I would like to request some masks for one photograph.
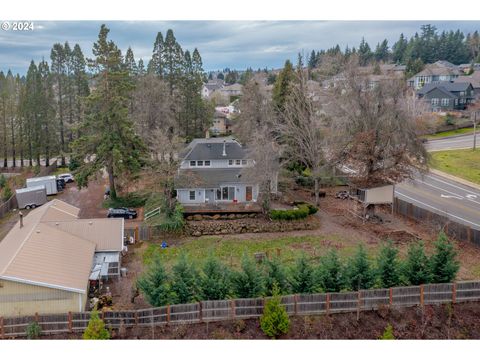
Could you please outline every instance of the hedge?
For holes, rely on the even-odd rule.
[[[308,215],[315,214],[318,210],[318,208],[310,204],[303,203],[298,205],[297,209],[285,210],[271,210],[269,214],[271,219],[276,220],[297,220],[306,218]]]

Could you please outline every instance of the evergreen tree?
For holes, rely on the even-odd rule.
[[[289,286],[286,272],[282,264],[278,258],[275,257],[270,260],[267,260],[265,265],[266,271],[265,277],[266,281],[266,295],[268,296],[273,295],[273,291],[275,286],[277,287],[279,294],[285,294],[289,292]]]
[[[145,272],[141,275],[137,281],[137,287],[144,295],[149,304],[156,307],[166,305],[171,302],[171,293],[169,281],[169,277],[162,263],[162,261],[159,255],[155,254],[150,264],[147,268]]]
[[[83,161],[76,172],[76,178],[78,186],[86,186],[90,178],[100,171],[105,167],[109,178],[110,193],[113,199],[117,196],[116,185],[117,177],[121,174],[126,181],[140,170],[142,156],[144,149],[143,143],[135,132],[133,124],[128,115],[129,97],[133,87],[127,72],[122,69],[122,57],[120,51],[114,42],[107,39],[109,29],[102,25],[100,31],[98,40],[93,47],[93,52],[95,59],[91,61],[90,67],[96,73],[94,78],[97,82],[97,88],[86,98],[87,115],[80,127],[81,137],[74,142],[74,151],[80,159],[90,159],[90,161]]]
[[[354,256],[350,259],[348,267],[348,279],[350,288],[355,291],[362,289],[366,289],[370,288],[373,284],[374,280],[374,275],[369,263],[366,251],[362,245],[359,245],[356,252]]]
[[[384,288],[388,288],[400,285],[400,268],[398,258],[398,250],[394,248],[394,247],[391,241],[389,241],[383,245],[381,249],[377,258],[377,270],[380,283],[380,286]]]
[[[225,78],[223,73],[221,72],[217,75],[217,79],[222,80],[226,79]]]
[[[200,282],[202,300],[219,300],[226,299],[231,293],[230,270],[213,256],[209,256],[203,266],[203,271]]]
[[[182,254],[172,269],[172,280],[171,287],[174,303],[183,304],[198,301],[200,297],[200,293],[197,282],[199,277],[196,269],[186,256]]]
[[[125,57],[124,64],[125,68],[131,77],[132,76],[137,76],[138,72],[138,68],[136,63],[132,49],[130,46],[127,50]]]
[[[153,53],[152,56],[150,64],[149,62],[150,73],[154,73],[158,76],[163,77],[164,75],[164,50],[165,46],[163,36],[161,32],[158,32],[154,43]]]
[[[2,142],[4,161],[4,167],[7,167],[8,161],[7,133],[7,100],[9,95],[8,92],[6,78],[4,73],[0,70],[0,107],[2,122]]]
[[[143,59],[139,59],[138,64],[138,76],[142,77],[143,76],[147,73],[146,72],[144,64]]]
[[[422,242],[418,242],[410,245],[408,249],[407,255],[403,270],[403,273],[406,280],[410,285],[419,285],[429,283],[431,278],[429,263],[428,257],[426,255],[424,250],[424,246]]]
[[[373,56],[371,49],[369,45],[362,36],[362,39],[358,49],[359,61],[360,66],[366,66],[371,60]]]
[[[285,104],[287,97],[290,92],[291,88],[291,84],[294,82],[295,76],[292,63],[288,60],[285,63],[284,67],[277,77],[273,88],[272,95],[273,102],[278,112],[283,112]]]
[[[110,334],[106,328],[104,321],[99,318],[98,311],[95,310],[91,312],[89,321],[86,329],[83,334],[83,340],[106,340],[110,339]]]
[[[238,79],[238,75],[237,71],[228,71],[226,76],[225,77],[225,83],[230,85],[236,83]]]
[[[56,145],[56,130],[53,119],[55,118],[54,99],[52,79],[47,61],[42,60],[39,64],[38,68],[39,84],[39,88],[38,97],[39,101],[37,109],[41,132],[38,137],[38,143],[40,148],[43,144],[43,152],[45,157],[45,165],[49,166],[52,155]],[[42,151],[39,149],[37,155],[37,163],[40,164],[40,154]]]
[[[430,259],[432,282],[437,283],[447,283],[455,280],[456,275],[459,269],[459,263],[456,258],[457,254],[454,248],[453,243],[449,241],[445,233],[441,231],[435,243],[435,251]]]
[[[307,259],[304,253],[296,261],[296,263],[291,272],[291,278],[290,280],[292,292],[296,294],[309,293],[314,293],[317,289],[314,279],[314,272]]]
[[[385,38],[382,42],[377,44],[374,55],[373,55],[376,61],[378,62],[382,61],[383,62],[387,62],[389,59],[390,54],[389,51],[388,42]]]
[[[241,271],[236,272],[233,276],[233,286],[236,297],[241,298],[253,298],[261,296],[264,294],[264,284],[265,280],[261,272],[257,267],[253,260],[246,255],[244,255],[241,262]]]
[[[74,115],[72,121],[72,127],[78,127],[82,122],[84,114],[84,99],[88,96],[90,92],[86,70],[86,62],[82,51],[79,45],[76,43],[71,54],[72,80],[73,104],[72,106]]]
[[[288,332],[290,324],[289,318],[285,308],[281,303],[280,293],[277,286],[275,285],[272,290],[272,298],[266,301],[263,314],[260,319],[260,325],[263,332],[268,336],[272,338],[276,338],[279,336]]]
[[[65,158],[66,148],[64,119],[65,83],[67,81],[66,68],[67,57],[63,45],[59,43],[53,45],[50,56],[52,67],[52,74],[55,80],[57,88],[57,102],[59,123],[60,137],[61,165],[65,167]]]
[[[314,68],[317,66],[317,56],[314,50],[313,49],[308,60],[308,65],[309,69],[313,69]]]
[[[335,250],[332,250],[327,253],[327,255],[321,258],[319,267],[317,270],[317,277],[319,285],[324,292],[339,292],[343,289],[344,285],[344,268],[342,263],[341,263],[337,253]]]
[[[181,75],[181,71],[183,64],[184,56],[183,51],[181,47],[176,40],[174,35],[173,30],[169,29],[166,34],[165,40],[163,44],[163,50],[162,54],[163,64],[163,69],[165,78],[169,85],[171,95],[174,89],[178,83]]]
[[[399,40],[393,45],[392,50],[393,54],[392,52],[393,61],[396,63],[404,63],[405,59],[405,53],[408,45],[408,41],[401,32]]]

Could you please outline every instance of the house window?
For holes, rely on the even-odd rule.
[[[206,166],[210,166],[211,164],[210,160],[206,160],[204,164]]]
[[[189,190],[189,200],[193,201],[194,199],[195,201],[196,194],[195,196],[195,191],[191,190],[190,192]]]
[[[247,160],[242,160],[242,165],[246,165],[247,164]]]
[[[241,165],[241,161],[240,160],[236,160],[236,165]]]
[[[196,166],[196,161],[190,161],[190,166],[192,167]]]
[[[434,106],[439,104],[439,99],[437,98],[432,98],[431,101],[431,105],[435,105]]]
[[[219,200],[234,200],[235,196],[235,187],[221,187],[221,188],[216,190],[216,199]]]
[[[233,160],[229,160],[228,165],[231,166],[233,165]]]
[[[447,98],[442,98],[441,103],[442,106],[448,106],[449,104],[449,99]]]
[[[197,166],[203,166],[203,161],[197,161]]]

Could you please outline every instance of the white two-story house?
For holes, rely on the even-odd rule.
[[[257,202],[259,191],[259,185],[255,178],[253,170],[255,166],[254,160],[249,158],[247,149],[234,139],[230,137],[194,139],[187,147],[183,154],[182,160],[175,181],[175,187],[177,194],[177,199],[181,204],[188,205],[216,204],[229,203],[253,203]]]

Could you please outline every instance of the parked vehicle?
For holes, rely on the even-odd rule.
[[[19,209],[32,209],[42,205],[48,201],[47,196],[46,189],[44,185],[37,186],[28,188],[18,189],[16,191],[16,197]]]
[[[64,179],[56,179],[57,185],[57,190],[59,191],[63,191],[66,186],[66,183]]]
[[[57,175],[57,179],[62,179],[67,183],[69,183],[74,182],[74,178],[72,174],[68,173],[63,173],[65,174],[61,174]]]
[[[117,218],[132,219],[137,217],[137,213],[136,210],[126,208],[122,207],[123,208],[109,208],[107,217],[110,218]]]
[[[349,197],[349,192],[347,191],[341,191],[337,192],[335,197],[341,199],[348,199]]]
[[[30,178],[26,180],[26,187],[29,188],[44,185],[46,189],[47,195],[54,195],[58,193],[57,181],[56,176],[43,176],[45,177],[40,177]]]

